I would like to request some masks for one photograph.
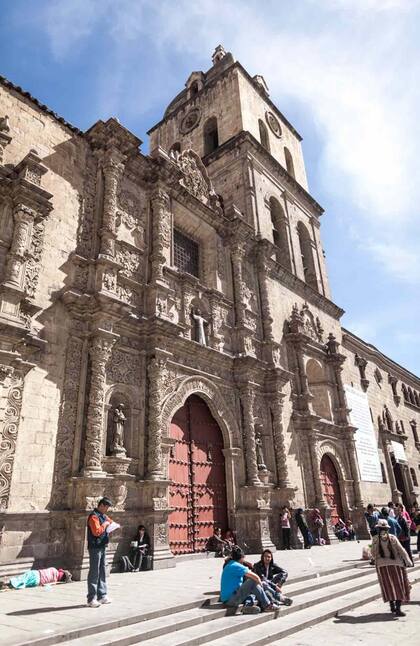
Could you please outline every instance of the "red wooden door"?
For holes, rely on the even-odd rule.
[[[324,498],[331,510],[331,520],[334,525],[340,517],[343,520],[343,510],[339,483],[336,469],[331,459],[326,454],[322,458],[320,467],[321,483]]]
[[[227,527],[227,513],[225,467],[223,452],[223,440],[221,432],[204,401],[194,395],[189,397],[186,403],[174,416],[171,426],[171,436],[176,440],[169,463],[169,476],[172,481],[170,488],[170,506],[174,509],[169,518],[169,540],[172,552],[178,554],[204,551],[207,540],[213,533],[214,525],[220,526],[224,531]]]

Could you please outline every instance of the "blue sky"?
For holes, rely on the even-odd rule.
[[[271,97],[302,135],[310,190],[327,211],[322,218],[322,233],[334,301],[345,309],[343,324],[418,375],[420,360],[418,329],[420,325],[420,186],[418,152],[420,141],[420,41],[420,0],[187,0],[17,0],[0,2],[0,73],[28,91],[79,128],[86,129],[96,121],[114,115],[145,142],[142,151],[147,152],[147,129],[160,119],[168,102],[183,86],[191,71],[209,69],[212,50],[220,43],[253,74],[263,74],[269,87]]]

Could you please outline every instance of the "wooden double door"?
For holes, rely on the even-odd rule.
[[[320,469],[321,483],[323,495],[324,498],[331,510],[331,520],[333,524],[336,524],[339,518],[343,519],[344,514],[339,481],[337,471],[334,464],[329,456],[325,455],[321,459]]]
[[[170,506],[173,510],[169,517],[169,543],[173,554],[181,554],[204,551],[207,540],[213,533],[214,526],[218,526],[224,531],[227,527],[227,508],[225,462],[223,451],[223,439],[222,434],[207,405],[199,396],[191,395],[183,406],[176,412],[171,423],[171,436],[175,441],[171,450],[169,462],[170,496]]]

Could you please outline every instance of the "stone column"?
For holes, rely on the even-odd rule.
[[[14,228],[11,246],[7,257],[4,282],[22,287],[23,281],[22,276],[24,266],[26,262],[26,254],[29,248],[33,224],[36,214],[33,210],[21,204],[19,204],[14,211]]]
[[[354,502],[356,507],[363,507],[363,502],[360,483],[359,472],[357,461],[356,446],[354,437],[346,441],[348,458],[349,459],[351,474],[353,480]]]
[[[151,201],[153,217],[152,249],[151,262],[152,266],[151,283],[163,279],[163,267],[166,261],[165,251],[169,250],[171,242],[170,196],[165,191],[159,188],[154,193],[151,197]]]
[[[267,279],[269,268],[266,256],[266,250],[260,248],[258,256],[258,278],[260,289],[261,304],[263,333],[265,341],[273,341],[273,332],[272,327],[273,319],[270,304]]]
[[[303,356],[303,349],[301,344],[295,344],[294,347],[295,352],[298,371],[298,377],[300,389],[300,402],[301,402],[300,406],[301,410],[308,411],[309,409],[309,403],[312,398],[312,396],[309,390],[308,381],[305,368]]]
[[[165,384],[167,383],[168,377],[167,363],[165,359],[157,357],[153,357],[150,361],[148,368],[149,394],[148,401],[149,406],[148,417],[148,478],[152,480],[159,480],[163,478],[162,452],[162,404]]]
[[[9,505],[9,502],[18,432],[20,423],[20,418],[22,399],[24,384],[24,375],[10,366],[0,365],[0,447],[1,451],[0,468],[0,513],[6,511]]]
[[[245,321],[245,299],[243,275],[242,265],[245,254],[245,243],[238,241],[233,243],[233,248],[231,252],[232,262],[232,267],[234,291],[234,296],[236,320],[236,326],[243,326]]]
[[[102,166],[104,178],[104,192],[103,203],[102,226],[100,232],[101,236],[100,253],[105,256],[114,257],[115,251],[116,220],[117,210],[117,198],[119,185],[124,169],[125,156],[116,150],[112,150],[104,159]]]
[[[97,335],[92,340],[89,348],[89,352],[91,359],[91,375],[87,421],[86,439],[85,448],[85,458],[83,475],[91,477],[102,477],[105,475],[102,469],[102,455],[103,435],[105,427],[104,420],[104,401],[106,377],[106,366],[111,355],[113,346],[117,338],[110,335]]]
[[[385,459],[388,475],[388,479],[391,490],[393,496],[398,498],[398,501],[400,498],[400,493],[397,487],[391,458],[390,454],[391,448],[390,444],[390,440],[386,438],[383,438],[383,448]]]
[[[247,484],[257,486],[261,484],[258,474],[255,437],[255,421],[253,409],[255,397],[254,389],[249,386],[245,386],[241,392],[241,402],[243,414],[243,438],[245,454],[245,463]]]
[[[320,468],[317,451],[316,449],[317,445],[317,441],[314,433],[310,432],[308,434],[309,450],[312,469],[313,474],[313,478],[315,498],[315,507],[325,507],[326,503],[323,497],[322,489],[321,485]]]
[[[282,420],[283,403],[284,395],[278,391],[272,395],[270,406],[272,419],[275,459],[277,474],[278,488],[285,488],[290,487],[290,483],[288,477],[287,458],[284,435],[284,430]]]
[[[333,373],[337,400],[337,423],[342,424],[348,424],[349,422],[343,382],[342,379],[342,366],[345,360],[343,355],[336,354],[332,356],[328,357],[327,361],[330,365]]]

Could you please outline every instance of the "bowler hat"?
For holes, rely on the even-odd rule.
[[[390,528],[386,519],[379,519],[375,527],[375,529],[380,530],[384,530],[389,531],[390,529]]]

